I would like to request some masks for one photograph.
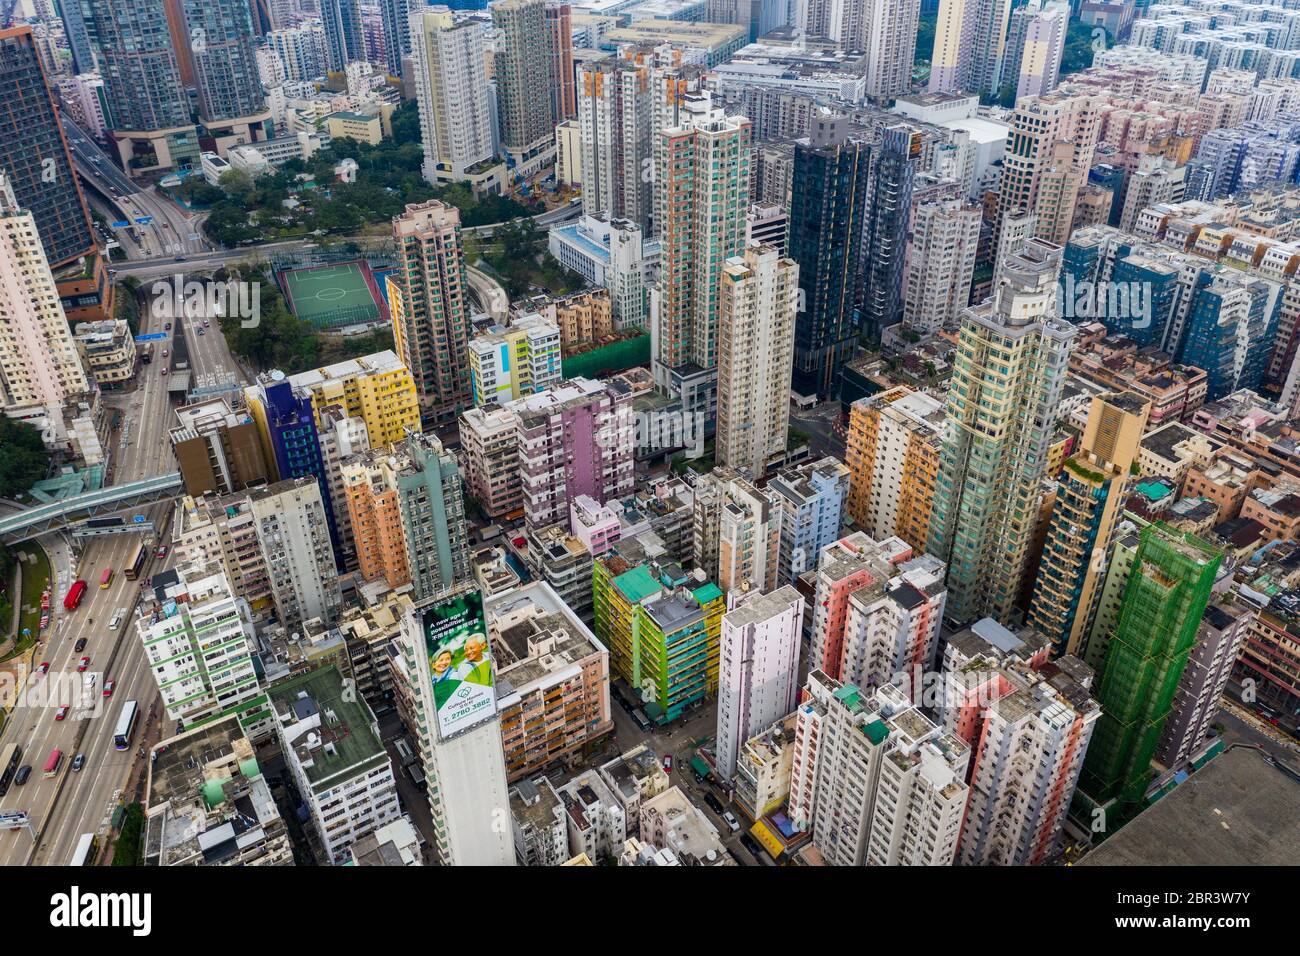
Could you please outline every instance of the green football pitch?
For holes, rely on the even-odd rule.
[[[360,267],[350,264],[320,268],[290,270],[284,277],[292,311],[300,318],[315,324],[329,324],[326,320],[341,313],[348,313],[358,317],[368,309],[376,319],[380,316],[379,309]]]

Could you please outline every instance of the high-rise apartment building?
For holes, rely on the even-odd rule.
[[[461,410],[469,404],[470,390],[467,348],[470,320],[458,210],[435,199],[421,204],[408,204],[404,212],[392,221],[397,246],[398,270],[388,278],[395,344],[402,361],[414,379],[423,422],[440,425],[453,423]]]
[[[1105,564],[1114,528],[1124,503],[1126,486],[1146,424],[1149,402],[1126,392],[1093,398],[1079,450],[1067,460],[1057,480],[1056,495],[1026,621],[1050,639],[1056,654],[1080,655],[1091,626],[1104,581]]]
[[[870,694],[816,670],[809,673],[806,698],[797,711],[789,812],[798,828],[812,832],[812,842],[830,865],[951,865],[957,850],[959,832],[969,790],[964,781],[970,754],[969,746],[924,716],[898,688],[886,684]]]
[[[643,548],[635,538],[622,540],[594,562],[591,581],[596,636],[609,648],[611,669],[638,694],[648,717],[660,725],[677,719],[691,707],[717,692],[721,622],[726,609],[723,592],[700,573],[686,574],[676,563],[660,563],[648,559]]]
[[[823,549],[820,556],[814,586],[813,613],[810,666],[834,677],[842,672],[846,628],[850,598],[855,591],[874,582],[887,581],[897,572],[894,566],[913,557],[912,549],[898,538],[889,538],[878,542],[859,531],[846,536]]]
[[[0,405],[38,405],[62,407],[66,398],[88,392],[91,386],[58,295],[58,291],[45,254],[34,215],[18,206],[8,178],[0,169]]]
[[[39,56],[30,25],[0,31],[0,100],[7,105],[0,117],[0,170],[12,190],[14,202],[7,203],[8,208],[26,210],[34,220],[49,267],[57,268],[96,251],[90,217],[63,130],[59,112]]]
[[[793,390],[801,395],[837,396],[842,366],[856,348],[858,329],[854,311],[866,204],[870,149],[865,140],[852,136],[844,119],[820,114],[810,135],[810,143],[795,145],[788,255],[798,263],[803,305],[796,319]]]
[[[932,92],[997,93],[1003,82],[1003,70],[1012,0],[940,0],[928,88]]]
[[[320,23],[308,22],[295,27],[288,27],[271,31],[265,35],[266,45],[275,52],[284,70],[284,80],[292,82],[302,82],[324,75],[328,68],[328,47],[323,27]]]
[[[923,392],[916,392],[906,386],[901,386],[858,400],[851,405],[846,448],[846,463],[849,473],[847,512],[857,527],[877,541],[895,535],[919,551],[926,547],[941,453],[945,416],[943,403]]]
[[[1012,11],[1006,51],[1006,66],[1001,77],[1000,89],[1005,89],[1015,84],[1015,102],[1025,97],[1040,96],[1053,90],[1058,84],[1070,12],[1069,4],[1060,0],[1030,0],[1027,4]]]
[[[1193,649],[1223,554],[1193,536],[1156,523],[1142,530],[1133,567],[1129,574],[1118,619],[1097,684],[1097,696],[1103,712],[1083,770],[1079,788],[1093,808],[1113,807],[1118,817],[1108,820],[1111,827],[1142,806],[1152,775],[1151,764],[1183,674]]]
[[[883,129],[879,145],[873,146],[864,219],[864,230],[856,298],[861,329],[874,341],[880,341],[885,329],[902,320],[903,299],[909,216],[915,179],[919,168],[923,134],[910,126],[900,125]]]
[[[806,36],[823,37],[833,40],[838,48],[865,54],[865,94],[880,101],[909,91],[921,0],[885,0],[873,3],[852,3],[839,0],[804,0],[795,5],[795,24]]]
[[[276,483],[248,492],[248,501],[265,565],[278,620],[286,628],[292,630],[315,618],[329,625],[336,620],[342,601],[337,569],[319,483],[309,475]]]
[[[748,740],[793,711],[798,700],[800,646],[805,599],[791,585],[785,585],[767,594],[752,590],[731,592],[721,626],[716,745],[714,769],[725,781],[733,779],[740,751]]]
[[[631,220],[643,233],[649,228],[652,200],[651,67],[640,58],[629,56],[584,64],[578,71],[576,105],[580,131],[583,211],[588,216],[602,215],[611,220]]]
[[[983,700],[973,708],[974,722],[957,722],[963,729],[974,730],[969,737],[959,731],[957,735],[975,748],[968,775],[970,794],[961,831],[958,862],[963,865],[1034,865],[1046,862],[1059,852],[1064,825],[1101,710],[1090,694],[1092,675],[1076,658],[1066,656],[1038,671],[1026,660],[999,660],[997,654],[983,654],[962,662],[957,682]],[[979,622],[1001,632],[1004,647],[1016,639],[991,620]],[[945,695],[955,692],[946,686]]]
[[[523,494],[518,464],[519,447],[516,420],[512,411],[498,404],[468,409],[459,419],[459,432],[465,460],[465,479],[469,490],[484,513],[493,518],[503,517],[512,512],[522,513]]]
[[[472,401],[477,406],[494,403],[501,404],[545,390],[561,382],[561,335],[559,327],[542,313],[530,313],[514,318],[506,328],[494,327],[470,340],[468,345]]]
[[[267,738],[272,731],[273,715],[253,662],[254,632],[219,565],[193,565],[186,568],[168,570],[154,576],[137,613],[136,628],[168,719],[177,721],[187,729],[237,714],[241,730],[254,740]]]
[[[258,73],[253,44],[254,30],[249,3],[245,0],[183,0],[183,13],[191,39],[190,48],[199,100],[199,115],[205,125],[239,119],[256,123],[265,122],[265,98]]]
[[[775,512],[780,534],[777,575],[777,583],[794,585],[804,572],[815,568],[823,550],[840,538],[849,486],[849,470],[836,457],[827,457],[785,470],[771,479],[767,486],[767,496]]]
[[[1070,237],[1079,190],[1086,184],[1096,147],[1106,100],[1093,93],[1058,89],[1051,93],[1019,102],[1011,117],[1011,133],[1004,158],[998,202],[998,221],[994,231],[999,243],[994,260],[999,263],[1006,256],[1001,235],[1004,221],[1027,214],[1034,216],[1033,235],[1062,246]]]
[[[957,328],[960,313],[968,304],[975,267],[982,220],[980,207],[967,201],[958,185],[945,183],[941,187],[916,188],[910,213],[905,256],[902,321],[904,328],[923,336]]]
[[[309,813],[316,844],[322,849],[323,862],[342,863],[356,842],[402,816],[392,763],[381,739],[377,722],[368,704],[359,698],[335,665],[309,671],[274,686],[269,693],[277,740],[290,775]]]
[[[493,164],[496,141],[487,76],[483,25],[473,21],[455,22],[448,10],[424,7],[408,17],[412,63],[425,157],[421,172],[428,183],[476,180],[480,174],[486,174]]]
[[[335,407],[341,409],[344,415],[360,419],[364,425],[369,446],[377,448],[402,440],[410,430],[419,430],[420,418],[416,389],[410,371],[391,349],[291,375],[287,378],[295,393],[308,396],[320,431],[324,409]]]
[[[410,7],[409,0],[382,0],[380,7],[384,44],[385,66],[389,76],[400,79],[403,75],[402,59],[412,54]]]
[[[418,731],[421,764],[426,780],[435,854],[439,863],[448,866],[514,866],[516,861],[509,821],[510,804],[491,650],[485,651],[486,683],[456,678],[434,682],[434,664],[443,665],[449,651],[462,651],[474,634],[486,632],[482,595],[476,590],[468,590],[421,608],[414,608],[401,620],[400,657],[394,659],[394,690]],[[449,689],[466,689],[465,703],[456,703],[446,694]]]
[[[1013,620],[1026,568],[1043,478],[1076,328],[1060,318],[1056,301],[1061,249],[1048,242],[1032,240],[1006,259],[990,300],[964,311],[947,404],[945,431],[927,549],[948,563],[948,615],[956,622],[966,622],[989,614],[1003,621]]]
[[[361,7],[359,0],[319,0],[319,14],[324,26],[329,70],[343,71],[349,63],[366,60],[365,42],[362,28]]]
[[[550,84],[553,121],[555,125],[577,117],[576,95],[572,29],[572,8],[568,3],[547,2],[545,13],[548,30],[548,53],[550,60]]]
[[[516,418],[518,461],[524,512],[529,529],[537,529],[568,519],[570,502],[584,494],[601,504],[630,493],[633,488],[633,425],[630,409],[630,394],[612,384],[578,378],[563,382],[543,392],[516,401],[507,406]]]
[[[720,466],[697,483],[693,505],[693,539],[696,565],[726,592],[747,587],[768,592],[778,586],[780,543],[780,517],[767,492],[759,489],[732,469]]]
[[[784,461],[788,442],[789,392],[795,324],[798,305],[798,265],[769,246],[757,245],[724,263],[718,294],[719,301],[716,454],[718,463],[738,469],[756,479]]]
[[[685,95],[679,124],[664,128],[655,143],[655,174],[662,187],[655,191],[656,219],[662,240],[661,281],[652,295],[652,368],[659,391],[681,402],[682,412],[715,416],[721,276],[728,260],[743,253],[745,214],[749,208],[750,124],[746,119],[727,117],[705,92]]]
[[[554,129],[557,122],[553,87],[556,77],[553,63],[556,31],[550,21],[545,0],[505,0],[490,7],[493,23],[498,33],[494,72],[497,85],[497,105],[502,147],[506,152],[515,177],[528,179],[553,163],[555,152]]]
[[[455,456],[445,451],[437,438],[431,435],[413,434],[394,449],[399,461],[396,474],[397,498],[400,511],[414,598],[418,601],[442,595],[472,578],[463,501],[462,482]]]

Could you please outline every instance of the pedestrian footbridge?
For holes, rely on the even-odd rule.
[[[183,483],[179,471],[120,485],[115,485],[30,508],[0,514],[0,544],[10,545],[49,532],[64,529],[69,525],[91,518],[113,514],[161,501],[173,499],[182,489]]]

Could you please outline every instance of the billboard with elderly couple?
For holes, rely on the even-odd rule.
[[[495,704],[490,648],[481,592],[474,590],[438,602],[423,610],[423,627],[440,734],[444,739],[481,721],[494,712]]]

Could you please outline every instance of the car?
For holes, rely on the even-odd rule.
[[[84,637],[77,640],[74,646],[74,652],[79,653],[84,650],[88,640]]]
[[[164,366],[161,370],[161,375],[165,377],[168,373],[168,369]]]
[[[199,328],[197,332],[198,336],[202,336],[206,333],[205,332],[204,328]]]
[[[105,681],[103,688],[103,692],[102,696],[105,698],[111,698],[115,687],[115,681],[110,679]]]
[[[55,719],[57,721],[62,721],[67,717],[70,707],[65,705],[59,707],[56,712]]]
[[[724,811],[721,815],[724,820],[733,834],[741,828],[739,822],[731,811]]]
[[[210,327],[210,321],[206,319],[203,322],[203,326],[205,329],[209,327]]]
[[[705,794],[704,798],[706,803],[716,813],[720,815],[724,812],[724,807],[715,795],[711,792]]]
[[[673,768],[673,759],[671,755],[665,755],[663,758],[662,763],[665,773],[671,773]]]
[[[750,834],[746,833],[740,836],[740,842],[756,859],[761,861],[763,850],[759,843]]]
[[[162,352],[162,357],[166,359],[169,355],[169,350],[165,349]]]
[[[172,327],[172,325],[169,321],[164,324],[164,331],[170,331]]]
[[[29,765],[23,765],[18,770],[14,778],[14,784],[20,786],[26,783],[32,772],[32,767]]]
[[[155,558],[162,559],[166,557],[169,551],[168,546],[164,545],[160,545],[155,552]]]
[[[89,667],[90,661],[90,656],[82,656],[79,661],[77,668],[78,672],[84,672]]]
[[[121,622],[121,616],[115,614],[110,620],[108,626],[110,630],[117,630]]]
[[[93,690],[97,682],[97,674],[92,672],[86,674],[84,680],[84,685],[87,690]]]
[[[48,661],[44,661],[39,664],[37,668],[37,672],[41,674],[45,674],[49,672],[50,664]]]
[[[175,256],[174,259],[175,262],[184,262],[185,260],[184,256]]]
[[[80,772],[85,764],[85,755],[78,753],[75,757],[72,763],[71,768],[73,772]]]

